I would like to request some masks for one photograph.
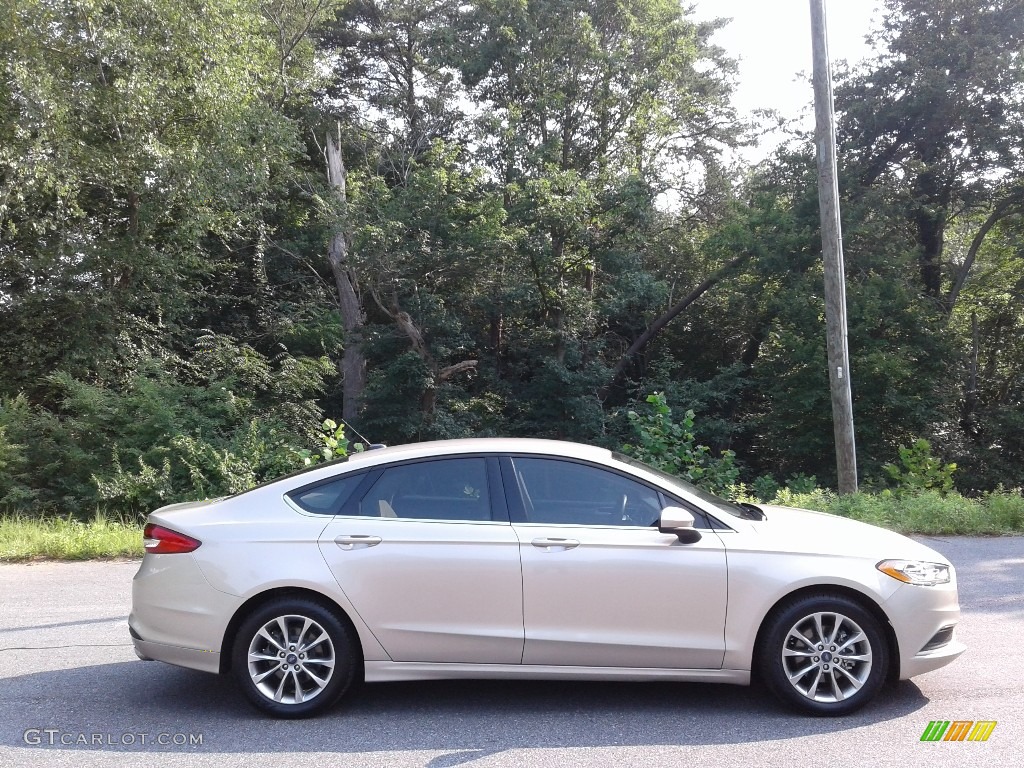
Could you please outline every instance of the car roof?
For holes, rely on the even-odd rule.
[[[464,454],[524,454],[547,455],[606,463],[612,456],[611,450],[573,442],[531,438],[467,438],[420,442],[355,452],[344,458],[307,467],[263,483],[238,495],[243,495],[256,491],[286,491],[333,477],[396,461]]]
[[[533,453],[594,460],[607,460],[612,453],[607,449],[565,441],[530,438],[466,438],[413,443],[376,449],[350,454],[346,463],[352,466],[370,466],[395,460],[468,453]]]

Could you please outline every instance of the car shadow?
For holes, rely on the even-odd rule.
[[[330,752],[441,751],[428,765],[445,768],[511,749],[536,748],[730,744],[769,741],[836,732],[903,717],[920,709],[929,701],[912,681],[892,685],[864,710],[843,718],[817,718],[796,714],[783,707],[761,687],[678,683],[447,681],[364,685],[343,703],[315,719],[286,721],[266,718],[251,708],[230,679],[154,663],[126,662],[23,675],[0,679],[0,744],[28,749],[61,748],[60,738],[101,737],[102,745],[87,748],[121,751],[272,752]],[[201,734],[201,744],[158,746],[152,742],[157,734]],[[46,734],[25,738],[29,729],[57,729],[56,741],[47,744]],[[147,734],[146,744],[125,734]]]

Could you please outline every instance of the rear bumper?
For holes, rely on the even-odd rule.
[[[175,665],[212,673],[220,673],[220,653],[147,641],[133,636],[132,639],[135,652],[140,659],[147,661],[157,660]]]
[[[144,559],[133,581],[133,599],[129,628],[136,654],[142,659],[159,661],[208,672],[219,672],[222,645],[227,622],[237,609],[240,599],[215,589],[207,582],[193,557],[188,554],[148,555]]]

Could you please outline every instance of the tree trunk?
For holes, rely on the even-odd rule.
[[[915,183],[915,206],[911,214],[912,221],[916,229],[919,248],[918,258],[921,282],[925,294],[932,298],[939,299],[941,295],[942,281],[942,260],[944,248],[944,233],[947,222],[946,207],[946,195],[933,171],[927,170],[919,175]],[[925,155],[921,161],[927,164],[931,159]]]
[[[366,382],[365,359],[362,348],[362,331],[364,320],[358,292],[358,282],[350,258],[351,234],[347,217],[346,173],[339,146],[328,134],[326,150],[328,180],[340,200],[343,213],[341,228],[332,238],[329,246],[328,257],[338,294],[338,303],[345,335],[341,371],[343,379],[343,403],[342,416],[345,421],[350,423],[357,418]]]
[[[1015,187],[994,205],[990,213],[973,238],[963,264],[954,274],[952,284],[946,298],[946,314],[951,315],[965,283],[976,260],[979,251],[985,239],[990,231],[1000,220],[1009,215],[1019,213],[1024,205],[1024,190]]]
[[[413,349],[427,368],[430,376],[421,398],[421,412],[427,422],[432,418],[436,405],[437,387],[460,373],[477,369],[478,359],[466,360],[441,368],[433,356],[421,332],[408,313],[401,309],[397,294],[392,294],[390,308],[385,307],[375,293],[378,300],[378,304],[395,322],[398,327],[409,339]]]
[[[977,438],[977,428],[975,416],[978,403],[978,370],[979,348],[979,329],[977,312],[971,312],[971,337],[972,343],[970,357],[968,363],[968,376],[961,418],[961,426],[967,435],[973,438]]]

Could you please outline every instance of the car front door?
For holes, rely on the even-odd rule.
[[[349,500],[320,536],[320,549],[347,598],[393,660],[415,662],[520,663],[523,649],[522,584],[518,540],[511,528],[500,492],[492,496],[491,490],[501,488],[496,458],[454,457],[389,466],[371,478],[372,484],[361,498]]]
[[[523,664],[690,669],[722,668],[727,591],[726,551],[716,533],[706,529],[699,542],[684,544],[674,535],[660,533],[656,525],[662,506],[660,493],[634,479],[602,467],[545,457],[515,457],[504,461],[502,470],[522,559],[525,636]]]

